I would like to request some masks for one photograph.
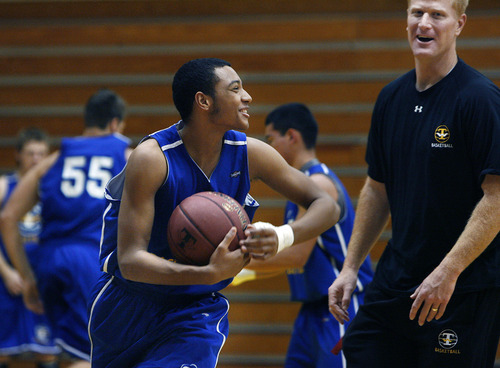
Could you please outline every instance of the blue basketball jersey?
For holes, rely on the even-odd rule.
[[[59,158],[40,181],[39,195],[43,206],[42,211],[43,227],[40,237],[41,245],[65,243],[72,240],[78,243],[99,244],[101,232],[102,216],[105,208],[104,189],[109,180],[120,172],[126,163],[125,153],[130,143],[129,139],[119,134],[112,134],[104,136],[67,138],[62,139]]]
[[[163,152],[168,163],[168,175],[164,183],[158,190],[155,197],[155,216],[148,251],[158,256],[176,262],[169,248],[167,237],[167,225],[171,214],[177,205],[184,199],[195,193],[205,191],[215,191],[224,193],[232,197],[246,208],[249,218],[258,204],[249,195],[250,182],[248,169],[247,146],[246,134],[240,132],[229,131],[225,133],[221,154],[217,167],[208,178],[189,155],[178,132],[179,123],[152,134],[144,139],[155,139]],[[117,244],[117,225],[118,215],[125,176],[125,170],[116,177],[112,179],[106,189],[107,206],[104,219],[104,226],[100,257],[102,270],[114,276],[122,278],[119,268],[116,254]],[[155,295],[204,294],[220,290],[227,286],[231,280],[226,280],[213,285],[199,285],[177,286],[152,285],[125,280],[128,287],[139,289]]]
[[[33,247],[37,246],[41,229],[41,204],[37,203],[28,213],[24,215],[22,219],[19,221],[18,226],[22,244],[26,247],[26,251],[29,252]],[[7,202],[19,181],[18,175],[14,173],[6,176],[7,182],[7,190],[0,208],[2,208]],[[2,242],[0,237],[0,247],[3,254],[6,259],[9,259]]]
[[[26,309],[21,295],[15,296],[10,294],[3,282],[0,282],[0,314],[2,317],[0,325],[0,355],[9,355],[22,353],[27,351],[49,354],[56,354],[60,352],[59,348],[55,346],[45,315],[38,315]],[[41,230],[41,206],[39,202],[18,222],[18,227],[22,243],[26,250],[30,263],[35,261],[33,253],[36,249],[38,242],[38,237]],[[6,176],[7,182],[7,190],[0,207],[1,209],[7,202],[19,181],[18,174],[11,174]],[[0,236],[0,249],[6,260],[10,263],[10,261]]]
[[[332,180],[339,194],[338,202],[341,208],[340,220],[332,227],[320,235],[304,268],[287,270],[287,274],[291,292],[291,299],[295,301],[308,302],[319,300],[328,295],[328,289],[341,270],[344,262],[353,226],[355,213],[351,201],[345,188],[334,172],[325,165],[314,159],[305,165],[301,170],[308,176],[319,173],[326,175]],[[356,292],[364,291],[365,286],[371,281],[373,274],[369,257],[367,257],[359,271]],[[291,223],[296,219],[298,212],[298,205],[288,201],[285,210],[285,223]]]

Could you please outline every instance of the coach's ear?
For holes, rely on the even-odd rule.
[[[458,18],[457,23],[457,28],[455,32],[456,36],[458,37],[462,31],[465,25],[467,18],[466,14],[463,14]]]

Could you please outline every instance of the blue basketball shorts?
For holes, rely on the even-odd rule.
[[[89,306],[89,329],[92,346],[91,361],[93,368],[137,368],[141,367],[184,368],[216,368],[219,355],[228,334],[228,321],[227,316],[229,305],[228,300],[218,293],[193,296],[173,295],[159,298],[128,288],[124,281],[104,273],[94,290],[93,302]]]
[[[493,367],[500,334],[500,288],[488,289],[476,292],[454,294],[448,304],[445,312],[441,319],[427,322],[422,326],[418,326],[418,315],[412,322],[408,317],[413,300],[409,293],[403,295],[389,294],[372,283],[367,289],[364,303],[347,329],[343,342],[344,352],[349,368],[389,368],[393,367],[418,368],[438,367],[443,368],[489,368]]]
[[[285,368],[346,368],[345,358],[341,352],[337,355],[331,352],[344,334],[347,324],[342,325],[337,322],[330,312],[328,306],[328,299],[326,298],[319,301],[306,303],[303,304],[295,321],[292,335],[286,356]],[[350,315],[354,316],[359,308],[359,304],[363,302],[363,294],[354,294],[349,310]]]
[[[1,318],[0,331],[0,355],[13,355],[28,352],[33,352],[45,354],[56,354],[60,352],[59,348],[55,346],[52,338],[51,331],[46,320],[45,315],[38,315],[31,312],[25,307],[22,296],[13,296],[9,293],[4,284],[0,280],[0,314]]]
[[[56,344],[74,357],[85,360],[90,360],[90,343],[88,335],[88,320],[87,307],[92,289],[100,276],[99,263],[99,246],[84,244],[65,244],[56,246],[40,245],[36,252],[36,262],[33,266],[37,279],[38,287],[48,321]]]

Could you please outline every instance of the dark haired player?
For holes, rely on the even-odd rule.
[[[345,367],[345,359],[342,354],[335,354],[331,351],[338,343],[345,331],[345,326],[337,322],[330,313],[328,307],[328,288],[339,273],[342,268],[352,230],[355,214],[350,198],[344,186],[336,174],[316,157],[316,143],[318,132],[318,126],[316,120],[308,107],[300,103],[289,103],[278,107],[269,113],[265,122],[265,140],[280,153],[290,165],[305,173],[320,187],[335,199],[341,210],[339,222],[318,236],[289,248],[265,261],[252,261],[243,272],[236,277],[232,284],[239,284],[239,278],[244,275],[243,279],[249,279],[249,270],[257,271],[254,276],[258,279],[264,272],[264,277],[272,273],[287,272],[292,300],[303,303],[295,322],[285,361],[284,368],[340,368]],[[371,281],[373,274],[370,259],[366,258],[361,267],[349,311],[354,316],[363,302],[365,286]],[[284,223],[292,223],[302,216],[304,209],[292,202],[286,202]]]
[[[219,354],[228,334],[228,301],[219,293],[248,262],[250,257],[266,259],[276,253],[277,247],[286,247],[321,233],[338,219],[338,206],[306,176],[289,166],[273,148],[238,131],[248,129],[250,97],[236,72],[225,60],[206,58],[188,61],[175,74],[173,84],[174,103],[182,118],[180,122],[146,137],[132,153],[124,172],[112,179],[107,188],[108,208],[105,214],[101,259],[103,274],[94,292],[94,301],[90,307],[90,334],[93,346],[92,363],[94,367],[187,367],[212,368],[217,365]],[[231,229],[217,248],[206,266],[192,266],[176,263],[167,243],[167,224],[172,211],[185,198],[199,191],[216,191],[228,194],[249,210],[256,204],[249,194],[251,180],[260,180],[308,209],[303,218],[290,226],[259,230],[251,228],[246,231],[247,239],[240,241],[241,249],[229,251],[228,246],[235,234],[235,228]]]
[[[87,309],[88,296],[99,275],[99,244],[102,226],[102,217],[105,207],[104,188],[108,181],[123,169],[129,150],[129,140],[119,133],[124,125],[125,101],[112,91],[103,88],[90,97],[85,107],[83,136],[62,139],[60,149],[34,167],[22,178],[1,214],[1,229],[7,250],[26,285],[23,291],[26,306],[36,312],[46,312],[56,343],[75,358],[74,368],[89,367],[90,344],[87,329],[88,322]],[[38,260],[31,267],[16,235],[17,221],[39,200],[42,206],[42,228],[39,245],[34,256]]]
[[[367,151],[368,177],[361,193],[352,237],[343,270],[329,290],[331,311],[339,321],[349,320],[347,309],[359,266],[391,215],[393,234],[378,264],[373,283],[367,289],[365,302],[348,328],[344,340],[344,351],[349,367],[448,367],[491,368],[494,363],[500,332],[500,118],[500,90],[492,82],[457,57],[455,41],[465,25],[467,0],[410,0],[407,14],[408,38],[415,59],[415,69],[392,82],[381,91],[374,109]]]

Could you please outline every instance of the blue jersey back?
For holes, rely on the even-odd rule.
[[[224,193],[232,197],[242,205],[257,204],[248,195],[250,184],[248,168],[247,147],[246,135],[240,132],[229,131],[225,133],[220,159],[212,175],[208,178],[189,155],[177,131],[178,123],[168,128],[150,135],[147,139],[155,139],[163,152],[168,163],[168,175],[165,182],[158,190],[155,197],[155,214],[148,251],[163,258],[175,261],[168,245],[167,234],[167,225],[171,214],[177,205],[184,199],[195,193],[205,191],[215,191]],[[116,255],[117,241],[117,221],[125,174],[125,170],[108,184],[106,195],[109,204],[106,210],[104,231],[100,257],[102,270],[121,278]],[[229,284],[230,279],[213,285],[165,286],[144,284],[127,281],[128,285],[132,288],[136,288],[156,294],[200,294],[220,290]]]
[[[104,190],[108,181],[122,170],[126,162],[125,153],[129,145],[129,139],[117,134],[104,135],[106,136],[66,138],[62,140],[58,159],[41,180],[39,193],[42,206],[42,212],[43,226],[40,241],[41,245],[66,243],[70,241],[98,246],[102,227],[102,218],[105,207]]]
[[[353,226],[355,213],[351,201],[345,188],[334,172],[314,158],[302,170],[308,176],[319,173],[326,175],[332,180],[338,192],[341,209],[341,217],[338,223],[320,235],[305,266],[300,269],[288,269],[287,273],[291,294],[291,299],[295,301],[308,302],[318,300],[328,295],[328,289],[341,270],[344,262]],[[356,292],[363,291],[365,287],[372,279],[373,273],[369,257],[367,257],[359,271]],[[296,219],[298,212],[298,205],[288,201],[285,210],[285,223],[291,223]]]

